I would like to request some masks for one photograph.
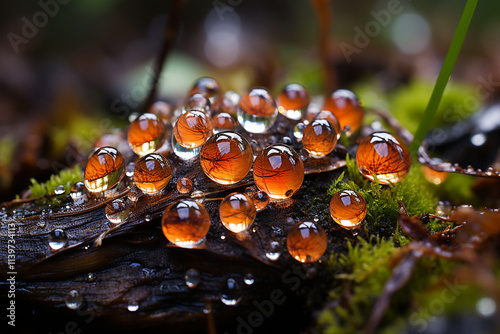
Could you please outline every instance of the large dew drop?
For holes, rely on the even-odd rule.
[[[49,234],[48,239],[50,248],[55,251],[60,249],[66,246],[68,239],[66,233],[61,229],[56,229]]]

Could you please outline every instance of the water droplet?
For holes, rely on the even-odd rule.
[[[283,143],[287,145],[292,145],[292,139],[290,137],[286,136],[284,137],[283,138]]]
[[[82,305],[83,299],[79,292],[75,290],[72,290],[66,294],[65,301],[66,306],[70,309],[75,310],[79,308]]]
[[[139,309],[139,305],[137,304],[129,304],[127,307],[128,311],[133,312],[135,312]]]
[[[150,219],[152,219],[150,215],[146,215],[145,217],[145,221],[148,222],[152,220]]]
[[[142,193],[137,187],[133,186],[128,193],[127,197],[130,202],[135,203],[137,202]]]
[[[124,222],[127,218],[129,214],[130,209],[123,200],[119,199],[113,201],[106,206],[105,212],[106,216],[110,223],[117,224]]]
[[[130,164],[129,162],[126,168],[126,176],[129,177],[133,177],[134,174],[135,164],[134,162],[130,162]]]
[[[197,287],[201,279],[199,271],[193,268],[192,268],[188,270],[185,275],[185,281],[187,286],[191,289],[193,289]]]
[[[302,122],[300,122],[294,127],[294,131],[293,134],[296,139],[300,142],[302,140],[303,136],[303,132],[306,126],[307,125]]]
[[[199,203],[203,203],[205,200],[205,193],[199,190],[197,190],[192,192],[191,197],[193,199],[197,202]]]
[[[66,233],[61,229],[56,229],[50,233],[48,237],[49,243],[50,248],[53,250],[58,250],[66,246],[68,239]]]
[[[79,198],[83,196],[85,194],[86,188],[84,182],[80,181],[78,182],[76,182],[72,187],[70,191],[70,195],[74,200]]]
[[[267,131],[275,122],[278,112],[275,100],[267,90],[263,88],[254,88],[242,97],[237,112],[237,119],[241,126],[247,131],[253,133],[262,133]]]
[[[87,273],[85,278],[86,282],[91,283],[95,282],[97,279],[96,275],[90,272],[91,273]]]
[[[226,305],[230,306],[234,306],[238,305],[241,300],[242,297],[241,288],[240,284],[234,279],[233,278],[229,278],[225,283],[222,288],[221,290],[220,297],[221,301]]]
[[[468,165],[467,170],[467,172],[474,172],[474,168],[470,165]]]
[[[357,236],[359,234],[359,230],[355,228],[350,230],[353,236]]]
[[[63,185],[59,185],[55,188],[54,193],[56,195],[61,195],[65,193],[65,189]]]
[[[225,240],[226,238],[226,237],[223,233],[220,237],[221,240]]]
[[[282,252],[280,243],[276,241],[271,241],[266,251],[266,256],[269,260],[273,261],[277,261],[279,258]]]
[[[204,309],[203,307],[203,312],[204,314],[208,314],[212,312],[212,305],[211,301],[207,301],[205,304]]]
[[[247,273],[244,277],[244,283],[248,285],[252,285],[255,281],[254,277],[251,273]]]
[[[318,222],[319,220],[319,216],[317,215],[316,214],[313,218],[314,223],[315,222]]]
[[[179,179],[176,185],[177,189],[180,193],[185,194],[191,192],[191,191],[193,187],[193,183],[191,179],[187,178],[183,178]]]

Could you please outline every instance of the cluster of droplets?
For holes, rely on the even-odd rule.
[[[334,151],[341,134],[351,135],[361,126],[364,114],[363,105],[351,91],[337,90],[327,97],[322,107],[311,113],[309,92],[299,84],[286,85],[276,99],[264,88],[254,88],[242,96],[232,91],[221,94],[218,82],[211,78],[201,78],[195,83],[183,107],[174,111],[164,102],[156,102],[148,112],[131,121],[128,131],[128,145],[140,157],[125,167],[125,159],[116,148],[109,146],[99,147],[90,157],[86,166],[84,183],[76,184],[70,195],[75,199],[90,193],[103,193],[117,186],[125,175],[134,183],[126,198],[116,199],[107,204],[105,212],[110,224],[117,225],[125,222],[133,205],[142,194],[149,196],[161,193],[169,184],[174,170],[166,157],[170,150],[181,160],[189,160],[198,157],[203,171],[208,178],[221,185],[237,184],[251,174],[256,185],[241,193],[232,193],[223,198],[219,207],[219,216],[224,228],[233,233],[243,233],[251,228],[259,212],[266,208],[270,201],[289,199],[301,188],[304,178],[304,159],[290,146],[294,141],[289,137],[283,137],[282,142],[274,142],[263,147],[254,139],[249,142],[246,136],[268,132],[274,125],[278,115],[282,115],[295,123],[293,134],[297,142],[301,142],[309,157],[322,158]],[[197,247],[205,238],[210,228],[210,216],[204,206],[205,194],[194,188],[192,179],[184,177],[177,180],[175,187],[179,193],[189,196],[170,204],[164,211],[161,223],[163,233],[172,244],[186,248]],[[409,153],[402,140],[387,132],[377,131],[362,139],[356,155],[356,162],[362,175],[383,184],[398,183],[407,175],[411,165]],[[287,238],[287,252],[299,262],[315,262],[326,252],[327,236],[321,225],[316,220],[298,222],[290,228]],[[334,221],[346,229],[358,228],[366,214],[366,202],[360,194],[353,191],[345,190],[334,195],[330,202],[330,213]],[[282,244],[273,240],[266,246],[266,258],[271,261],[278,261],[284,248]],[[55,229],[51,238],[51,249],[56,250],[66,246],[61,240],[61,232]],[[191,288],[197,287],[195,271],[189,271],[186,275],[186,283]],[[171,140],[166,140],[166,128],[172,127]],[[287,131],[278,125],[276,130],[283,135]],[[244,129],[236,133],[239,126]]]

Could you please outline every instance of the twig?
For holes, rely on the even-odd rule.
[[[177,38],[181,20],[181,12],[184,4],[184,0],[174,0],[163,32],[163,37],[160,51],[157,56],[154,71],[154,75],[151,84],[151,89],[144,103],[142,112],[146,112],[155,100],[160,78],[166,59],[175,43]]]

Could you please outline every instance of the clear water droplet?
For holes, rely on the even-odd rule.
[[[193,199],[197,202],[199,203],[203,203],[205,200],[205,193],[199,190],[196,190],[192,192],[191,197]]]
[[[220,237],[221,240],[225,240],[226,238],[226,237],[223,233]]]
[[[200,282],[201,278],[199,271],[193,268],[192,268],[188,270],[185,275],[185,281],[187,286],[191,289],[193,289],[197,287]]]
[[[130,162],[130,164],[129,162],[126,168],[126,176],[129,177],[133,177],[134,174],[135,164],[134,162]]]
[[[282,252],[280,243],[276,241],[271,241],[266,251],[266,256],[269,260],[273,261],[277,261],[281,255],[281,251]]]
[[[294,130],[293,134],[296,139],[300,142],[302,140],[303,136],[303,132],[306,126],[303,122],[299,122],[294,128]]]
[[[96,275],[92,273],[87,273],[85,278],[86,282],[91,283],[95,282],[97,279]]]
[[[136,203],[140,197],[142,193],[137,187],[133,186],[130,190],[127,195],[128,200],[132,203]]]
[[[106,206],[105,212],[106,216],[110,223],[117,224],[124,222],[127,218],[129,214],[130,209],[123,200],[119,199],[113,201]]]
[[[74,290],[71,290],[71,291],[67,293],[65,299],[64,299],[66,306],[70,309],[75,310],[79,308],[82,304],[83,300],[83,298],[78,291]]]
[[[207,301],[205,304],[204,309],[203,307],[203,312],[204,314],[208,314],[212,312],[212,305],[211,301]]]
[[[230,306],[234,306],[238,305],[241,300],[242,296],[241,287],[239,283],[234,279],[229,277],[223,286],[221,290],[220,297],[221,301],[226,305]]]
[[[150,219],[152,219],[150,215],[146,215],[145,217],[145,221],[148,222],[152,220]]]
[[[139,305],[137,304],[129,304],[127,307],[128,311],[133,312],[135,312],[139,309]]]
[[[63,185],[59,185],[55,188],[54,193],[56,195],[61,195],[65,193],[65,189]]]
[[[48,237],[49,243],[50,248],[53,250],[58,250],[66,246],[68,239],[66,233],[61,229],[56,229],[50,233]]]
[[[77,199],[78,199],[83,196],[86,192],[86,188],[84,182],[78,181],[80,182],[76,182],[72,187],[70,191],[70,195],[74,200]]]
[[[244,277],[244,283],[248,285],[252,285],[255,281],[254,277],[251,273],[247,273]]]
[[[292,145],[292,139],[290,137],[286,136],[284,137],[283,138],[283,143],[287,145]]]

